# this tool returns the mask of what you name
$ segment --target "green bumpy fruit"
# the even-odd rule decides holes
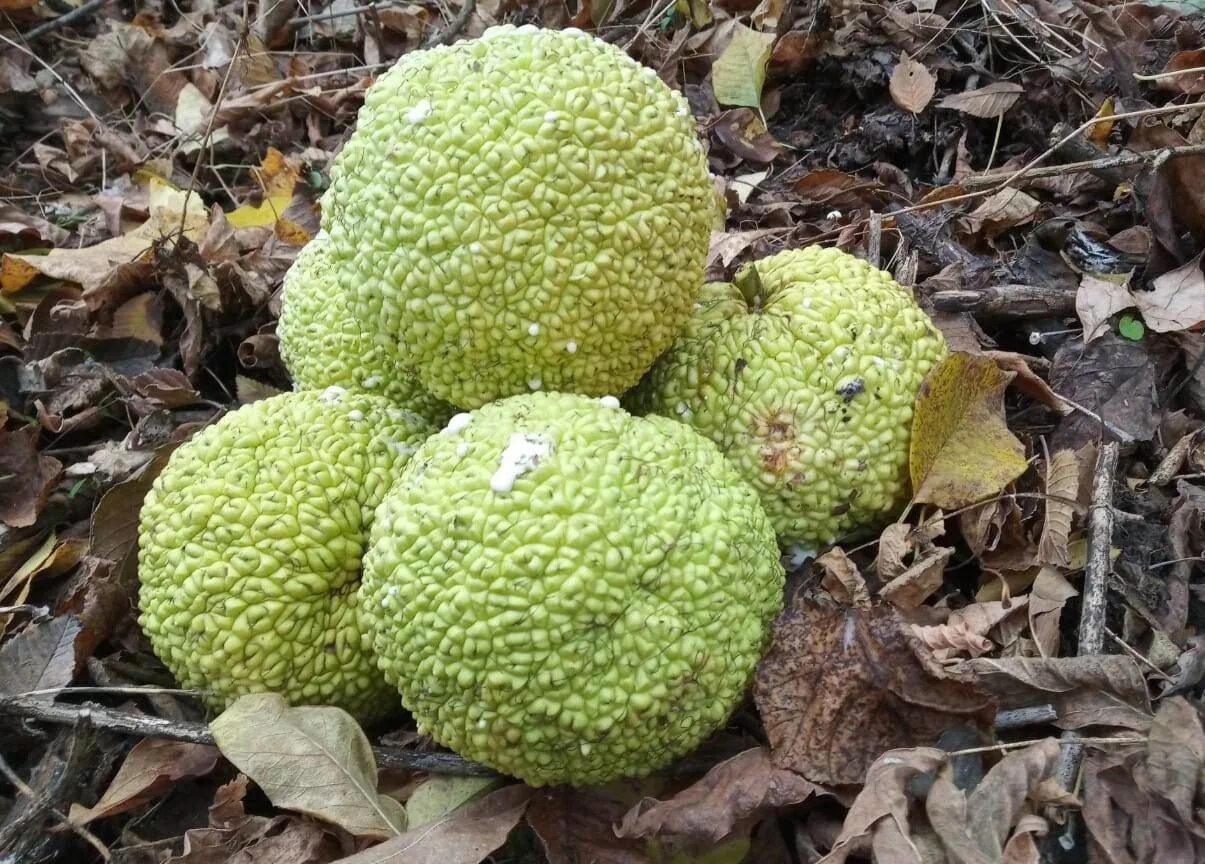
[[[455,418],[423,444],[379,509],[365,560],[362,605],[374,652],[423,732],[463,755],[535,785],[603,783],[615,778],[646,775],[691,749],[724,722],[741,699],[782,602],[784,575],[773,530],[754,493],[710,442],[673,420],[632,418],[615,399],[548,392],[511,397]]]
[[[334,386],[379,393],[426,418],[436,425],[442,425],[453,413],[451,406],[426,392],[415,376],[400,360],[396,344],[375,342],[353,314],[351,293],[330,260],[328,247],[329,237],[321,232],[302,248],[284,278],[281,308],[277,328],[281,356],[297,390],[319,390]]]
[[[323,198],[322,226],[330,235],[331,255],[355,293],[355,315],[385,351],[395,351],[431,394],[463,408],[477,408],[493,399],[545,389],[603,396],[633,387],[687,319],[701,284],[716,202],[705,156],[686,99],[619,49],[580,31],[506,26],[491,27],[481,38],[406,54],[369,88],[354,131],[332,165],[330,186]]]
[[[334,704],[365,720],[400,709],[395,689],[389,686],[364,648],[356,594],[366,540],[377,505],[413,451],[433,430],[424,420],[378,396],[333,389],[285,393],[239,407],[179,446],[155,481],[141,508],[139,532],[140,624],[157,655],[183,686],[205,691],[205,705],[219,711],[241,694],[276,691],[293,704]]]
[[[910,494],[908,472],[910,432],[915,399],[926,373],[946,354],[945,340],[914,298],[887,273],[839,249],[815,247],[784,251],[740,267],[733,283],[708,283],[692,320],[625,401],[635,413],[652,412],[679,420],[716,442],[759,493],[783,544],[819,547],[863,531],[894,515]]]

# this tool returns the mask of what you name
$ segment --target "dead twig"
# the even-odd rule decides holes
[[[433,36],[424,43],[424,48],[431,48],[436,46],[450,44],[466,26],[476,8],[476,0],[464,0],[464,4],[456,15],[443,30]]]
[[[1161,148],[1141,153],[1129,152],[1098,158],[1033,169],[1025,175],[1024,180],[1028,181],[1084,172],[1095,172],[1148,163],[1161,163],[1167,160],[1205,154],[1205,144],[1193,144],[1176,147]],[[998,170],[966,178],[957,184],[969,189],[998,185],[1000,180],[1009,176],[1009,172]]]
[[[72,705],[18,697],[0,699],[0,714],[56,725],[76,725],[84,715],[95,729],[141,737],[160,738],[214,746],[215,740],[208,726],[197,722],[168,720],[153,716],[122,712],[97,705]],[[374,746],[373,750],[378,766],[384,768],[421,771],[456,776],[492,776],[495,771],[451,753],[418,753],[397,748]]]
[[[1088,530],[1088,552],[1084,572],[1081,613],[1078,635],[1078,656],[1099,654],[1103,651],[1106,629],[1105,625],[1108,576],[1111,570],[1110,555],[1114,519],[1113,496],[1113,481],[1117,463],[1119,446],[1116,442],[1108,442],[1100,448],[1093,477]],[[1066,731],[1062,737],[1069,745],[1063,750],[1057,775],[1064,789],[1074,791],[1077,785],[1084,744],[1074,731]]]
[[[86,19],[107,3],[110,0],[88,0],[84,4],[58,17],[45,22],[32,28],[27,32],[21,35],[25,41],[31,41],[62,28]]]

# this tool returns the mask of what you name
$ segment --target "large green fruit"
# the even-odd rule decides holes
[[[141,509],[139,560],[141,625],[156,653],[184,687],[206,691],[205,703],[218,711],[240,694],[268,691],[279,693],[294,704],[335,704],[366,720],[400,708],[395,691],[386,683],[364,645],[356,603],[363,551],[376,507],[415,448],[433,431],[423,420],[380,397],[334,389],[286,393],[243,406],[200,431],[175,450],[147,496]]]
[[[690,324],[626,400],[632,410],[673,417],[715,441],[758,491],[783,543],[817,547],[875,526],[907,501],[909,443],[914,403],[925,374],[947,353],[942,335],[910,294],[886,273],[843,251],[816,246],[784,251],[740,267],[733,283],[708,283]]]
[[[284,278],[281,310],[277,327],[281,356],[297,390],[325,389],[331,385],[382,394],[440,426],[452,415],[453,408],[424,390],[413,372],[401,362],[397,344],[374,340],[354,313],[352,291],[330,259],[327,234],[321,232],[302,248]]]
[[[330,187],[323,197],[322,227],[329,233],[331,257],[355,297],[353,317],[384,352],[395,352],[432,395],[470,409],[500,397],[540,390],[559,390],[595,395],[621,392],[635,384],[684,323],[699,289],[715,210],[713,189],[694,121],[684,97],[619,49],[580,31],[497,26],[477,39],[406,54],[369,88],[356,128],[332,166]]]
[[[549,393],[510,397],[454,419],[420,448],[376,514],[361,590],[373,651],[423,731],[456,751],[533,784],[587,784],[647,774],[692,748],[724,722],[741,698],[769,637],[768,625],[781,606],[784,575],[773,530],[754,493],[710,442],[673,420],[632,418],[614,399]]]

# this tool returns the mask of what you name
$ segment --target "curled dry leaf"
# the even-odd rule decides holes
[[[955,351],[935,366],[928,374],[917,398],[912,428],[910,464],[914,503],[929,503],[944,508],[955,509],[995,495],[1027,469],[1024,447],[1008,428],[1004,418],[1003,394],[1014,374],[1003,372],[992,359]]]
[[[1076,312],[1082,324],[1084,333],[1083,338],[1085,344],[1092,341],[1105,333],[1109,327],[1109,321],[1113,315],[1135,305],[1134,299],[1124,285],[1088,274],[1083,274],[1076,295]]]
[[[1164,700],[1151,725],[1145,746],[1088,749],[1083,768],[1083,816],[1088,834],[1089,854],[1096,860],[1125,864],[1205,860],[1205,813],[1199,805],[1205,771],[1205,734],[1199,709],[1181,696]]]
[[[973,211],[964,218],[967,230],[973,234],[982,233],[989,237],[994,237],[1032,219],[1041,204],[1038,200],[1019,190],[1009,188],[1001,190],[985,200]]]
[[[853,561],[849,558],[841,547],[834,547],[817,558],[814,565],[822,572],[821,586],[842,605],[852,605],[859,608],[867,608],[870,604],[870,594],[864,578]]]
[[[1057,656],[1061,638],[1059,627],[1063,608],[1066,602],[1079,593],[1055,567],[1045,566],[1040,569],[1028,595],[1028,614],[1030,631],[1042,657]]]
[[[950,761],[942,764],[926,797],[925,810],[951,861],[965,862],[969,864],[986,864],[1003,860],[1004,849],[1022,819],[1035,816],[1030,798],[1056,772],[1061,752],[1059,741],[1046,739],[1021,750],[1011,752],[992,768],[972,790],[965,792],[959,788]]]
[[[935,749],[917,748],[894,750],[883,754],[870,765],[866,773],[864,785],[851,806],[840,833],[832,849],[818,864],[841,864],[852,854],[860,852],[868,842],[876,848],[893,845],[907,837],[912,801],[912,784],[917,778],[935,771],[946,762],[946,753]],[[921,860],[915,850],[907,857],[881,859],[902,863]]]
[[[767,810],[803,802],[814,794],[823,794],[827,791],[791,771],[775,767],[768,748],[752,748],[716,765],[700,780],[665,801],[646,798],[626,814],[616,832],[621,837],[645,837],[668,834],[702,838],[717,842],[729,835],[738,824],[756,818]]]
[[[342,709],[324,706],[291,707],[277,694],[258,694],[241,697],[209,724],[222,755],[249,776],[276,806],[304,813],[330,822],[357,836],[384,837],[402,833],[406,816],[399,802],[377,792],[377,771],[371,746],[357,722]]]
[[[951,668],[976,680],[977,686],[999,698],[1002,708],[1017,708],[1046,703],[1052,703],[1059,715],[1053,724],[1062,729],[1075,730],[1090,726],[1115,727],[1142,731],[1150,726],[1152,711],[1147,687],[1141,670],[1132,658],[1121,655],[1089,655],[1063,658],[1032,658],[1028,657],[988,658],[984,657],[956,662]]]
[[[511,784],[451,813],[434,824],[414,829],[356,854],[338,860],[335,864],[479,864],[503,844],[528,807],[533,790],[524,784]]]
[[[1076,450],[1062,449],[1052,453],[1046,473],[1046,490],[1044,524],[1038,547],[1038,559],[1040,563],[1063,567],[1069,566],[1070,560],[1068,545],[1078,494],[1081,468]]]
[[[894,523],[884,530],[880,537],[876,570],[882,584],[878,594],[898,608],[908,609],[917,607],[942,585],[946,561],[953,555],[953,548],[934,546],[932,538],[944,532],[944,522],[935,520],[919,528],[903,523]]]
[[[757,671],[753,693],[770,741],[775,766],[793,771],[818,784],[861,783],[868,767],[885,750],[933,743],[950,726],[974,721],[990,722],[992,701],[961,676],[936,677],[921,660],[924,649],[908,636],[896,610],[885,604],[864,609],[832,607],[804,600],[776,620],[772,645]]]
[[[975,603],[953,612],[945,623],[937,625],[910,625],[914,634],[927,646],[938,660],[947,660],[962,654],[976,657],[993,650],[997,646],[990,637],[994,635],[1002,645],[1010,643],[1018,634],[1015,626],[1008,631],[1001,631],[1002,622],[1025,611],[1028,605],[1028,596],[1023,596],[1006,603],[996,601],[984,603]],[[1023,622],[1026,616],[1020,615]]]
[[[206,775],[215,768],[220,757],[219,751],[213,746],[161,739],[143,739],[133,747],[99,801],[93,807],[72,806],[69,817],[74,824],[84,824],[98,818],[105,818],[128,811],[160,796],[181,780]]]

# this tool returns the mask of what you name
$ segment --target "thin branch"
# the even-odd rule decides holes
[[[477,0],[464,0],[464,4],[456,15],[443,30],[433,36],[424,43],[424,48],[431,48],[436,46],[450,44],[465,27],[475,10]]]
[[[1148,162],[1159,163],[1171,159],[1200,155],[1205,155],[1205,144],[1193,144],[1176,147],[1161,148],[1140,153],[1130,152],[1099,158],[1034,169],[1026,174],[1023,179],[1027,181],[1060,176],[1073,173],[1092,172],[1136,165]],[[987,186],[993,186],[1008,174],[1004,171],[993,171],[966,178],[955,185],[971,189]]]
[[[73,725],[86,715],[92,726],[101,730],[140,737],[161,738],[198,744],[215,745],[214,737],[207,724],[185,721],[174,721],[152,716],[118,711],[94,704],[72,705],[18,697],[0,698],[0,714],[58,725]],[[457,776],[492,776],[497,772],[452,753],[419,753],[398,748],[374,746],[373,750],[378,766],[391,769],[410,770]]]
[[[110,0],[88,0],[84,4],[58,17],[45,22],[22,34],[22,38],[27,41],[31,41],[59,29],[88,18]]]

